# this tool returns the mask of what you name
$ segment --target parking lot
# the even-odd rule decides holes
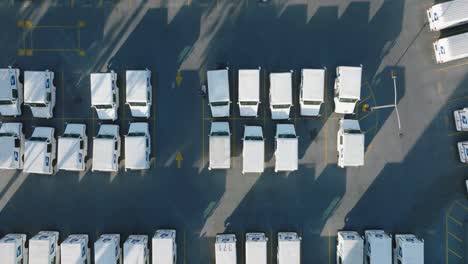
[[[260,4],[257,0],[179,0],[175,1],[153,0],[91,1],[79,0],[0,1],[2,68],[10,65],[25,70],[54,70],[57,99],[53,120],[32,119],[30,110],[24,106],[21,118],[1,118],[2,122],[21,119],[28,139],[34,126],[50,126],[55,128],[55,137],[62,134],[66,123],[86,123],[90,146],[87,169],[84,173],[58,172],[52,176],[26,174],[19,171],[0,171],[0,233],[20,232],[32,235],[41,230],[58,230],[62,239],[72,233],[88,233],[92,242],[102,233],[118,232],[125,238],[131,234],[153,235],[157,228],[177,228],[178,263],[214,263],[214,236],[218,233],[235,233],[237,237],[238,263],[244,263],[244,232],[265,232],[269,238],[268,263],[276,263],[276,233],[280,231],[296,231],[302,236],[302,263],[335,263],[336,230],[383,229],[390,233],[413,233],[425,239],[425,263],[461,263],[464,254],[455,242],[463,243],[460,233],[452,232],[449,215],[453,211],[456,222],[465,222],[466,197],[464,187],[466,167],[459,163],[456,142],[468,139],[468,134],[455,132],[452,111],[468,106],[468,59],[441,65],[436,65],[431,44],[439,35],[428,30],[424,12],[433,2],[410,0],[367,1],[275,0]],[[149,120],[152,139],[152,168],[146,172],[123,172],[123,160],[118,173],[91,172],[92,139],[100,125],[112,122],[98,120],[95,111],[90,108],[90,72],[117,71],[120,93],[119,123],[121,136],[126,135],[129,122],[143,120],[132,118],[125,102],[125,69],[146,69],[152,70],[153,100],[152,115]],[[363,64],[362,94],[355,117],[366,134],[365,167],[342,169],[337,167],[336,138],[340,116],[333,112],[333,84],[337,65],[356,66]],[[206,71],[223,65],[230,66],[231,118],[213,119],[206,98],[199,95],[198,90],[206,81]],[[326,99],[319,118],[300,117],[298,98],[301,68],[326,68]],[[279,122],[271,120],[268,95],[269,73],[294,70],[293,86],[294,102],[290,120]],[[289,173],[274,173],[274,135],[277,123],[293,123],[299,136],[299,170]],[[240,117],[237,105],[237,70],[262,67],[259,118]],[[229,121],[232,137],[231,170],[208,170],[208,134],[212,120]],[[242,139],[244,125],[261,125],[265,136],[265,173],[242,175]],[[403,134],[399,135],[395,112],[389,109],[370,112],[361,110],[364,103],[373,106],[390,104],[394,101],[392,73],[397,75],[398,106],[401,117]],[[451,33],[468,29],[459,26]]]

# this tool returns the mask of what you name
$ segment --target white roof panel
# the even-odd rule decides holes
[[[283,240],[279,240],[278,243],[278,264],[300,264],[300,241],[298,240],[287,241]]]
[[[217,102],[228,101],[230,100],[229,91],[229,83],[228,72],[227,68],[222,70],[215,70],[207,72],[208,80],[208,94],[210,102]]]
[[[13,242],[0,242],[0,258],[2,261],[2,263],[9,264],[16,264],[16,246],[15,241],[11,241]]]
[[[17,83],[16,70],[14,69],[0,69],[0,98],[3,99],[11,99],[12,97],[12,93],[11,91],[12,87],[17,87]],[[12,76],[14,76],[15,80],[14,81],[15,85],[12,85],[11,80]]]
[[[152,262],[154,263],[165,264],[173,264],[173,254],[175,250],[173,246],[173,241],[171,237],[167,237],[163,238],[159,237],[153,237],[152,242],[152,249],[153,257]]]
[[[341,98],[345,98],[360,99],[361,89],[362,69],[361,67],[357,67],[339,66],[339,74],[340,84],[339,89]]]
[[[277,148],[275,160],[275,171],[292,171],[297,170],[298,166],[298,138],[282,138],[277,140]]]
[[[50,72],[40,71],[25,71],[24,76],[24,83],[25,81],[24,89],[24,103],[44,103],[46,100],[46,81],[50,76]],[[49,79],[49,85],[52,86],[52,80]]]
[[[324,89],[325,79],[325,69],[302,69],[302,84],[303,100],[318,101],[324,101],[324,93],[325,87]]]
[[[60,247],[61,252],[61,264],[74,264],[79,263],[82,259],[81,255],[82,253],[82,245],[79,243],[62,243]]]
[[[53,241],[47,240],[41,240],[31,239],[29,242],[29,264],[49,264],[50,258],[49,249],[50,251],[50,243]]]
[[[128,239],[124,244],[124,264],[146,264],[146,250],[145,252],[146,245],[143,243],[135,243],[131,241],[131,237],[130,239],[129,237],[130,241]]]
[[[147,81],[150,77],[150,72],[146,70],[140,70],[136,71],[134,70],[126,71],[126,98],[127,102],[147,102],[147,94],[146,96],[147,88]]]
[[[113,101],[113,73],[91,73],[91,104],[94,105],[111,104]]]
[[[366,231],[366,239],[369,244],[371,249],[370,252],[370,256],[372,263],[387,264],[391,264],[392,256],[392,238],[383,231]]]
[[[230,144],[230,136],[211,136],[209,140],[210,162],[210,168],[230,168],[230,151],[231,153]]]
[[[438,60],[443,62],[458,59],[464,58],[468,56],[468,32],[466,33],[460,34],[437,40],[434,44],[438,47],[438,51],[436,53],[439,58]]]
[[[126,168],[138,169],[139,168],[146,168],[147,161],[146,160],[146,137],[137,136],[139,137],[133,136],[125,136],[125,164]]]
[[[46,164],[47,154],[46,156],[47,144],[46,142],[29,141],[28,139],[25,144],[25,152],[24,171],[31,173],[50,173],[49,168]],[[49,167],[52,161],[49,159]]]
[[[258,102],[260,95],[259,96],[260,90],[260,69],[255,69],[253,70],[239,70],[238,73],[239,81],[238,85],[239,89],[239,101],[251,101]]]
[[[95,138],[93,142],[93,170],[103,170],[105,171],[110,170],[114,170],[113,165],[114,161],[117,157],[114,156],[114,140],[108,139]]]
[[[429,23],[431,30],[439,30],[447,28],[453,26],[465,23],[468,21],[468,0],[452,0],[454,1],[449,1],[432,6],[428,11],[429,19]]]
[[[364,134],[345,134],[343,137],[344,148],[343,151],[344,163],[357,166],[358,165],[364,165]]]
[[[248,172],[264,172],[264,140],[244,140],[243,153],[243,171],[247,173]]]
[[[287,72],[285,73],[270,73],[270,104],[274,105],[277,104],[292,104],[292,72]]]
[[[58,142],[58,168],[63,169],[76,170],[81,169],[81,165],[80,161],[82,162],[83,158],[80,152],[80,139],[74,138],[67,138],[59,137]]]
[[[246,253],[245,251],[246,257],[246,264],[266,264],[267,262],[267,241],[265,240],[251,241],[253,240],[247,240],[246,243],[245,247]]]
[[[14,152],[13,154],[14,148],[14,139],[11,137],[0,137],[0,168],[11,168],[16,166],[14,160]]]
[[[94,246],[95,262],[95,264],[112,264],[116,263],[117,257],[118,252],[116,252],[116,246],[114,242],[112,241],[104,242],[101,240],[97,240]]]
[[[216,264],[237,264],[236,242],[235,235],[225,234],[223,235],[217,235],[215,245],[215,254]]]

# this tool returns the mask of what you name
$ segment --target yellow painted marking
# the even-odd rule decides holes
[[[464,66],[468,65],[468,61],[466,61],[466,62],[450,66],[442,68],[437,69],[436,71],[444,71],[454,68],[462,66]]]
[[[331,262],[332,260],[331,255],[332,255],[331,251],[332,253],[331,248],[331,236],[329,231],[327,231],[328,233],[328,263],[330,264],[333,262]]]
[[[271,239],[270,246],[270,263],[274,263],[273,258],[273,237],[272,230],[270,230],[270,241]]]
[[[33,50],[31,49],[26,49],[26,56],[33,56]]]
[[[26,52],[26,50],[24,49],[19,49],[18,52],[18,56],[25,56]]]
[[[25,21],[24,22],[24,27],[28,28],[32,28],[33,26],[33,25],[32,21],[28,20],[27,20]]]
[[[176,157],[177,164],[177,168],[180,169],[182,164],[181,165],[183,158],[181,152],[177,152]]]
[[[184,228],[183,235],[183,254],[184,264],[186,264],[186,232]]]
[[[178,86],[180,86],[183,80],[183,78],[181,74],[181,70],[179,68],[177,71],[176,79],[175,79],[177,87]]]
[[[454,238],[456,240],[460,242],[463,242],[463,240],[452,233],[450,232],[447,233]]]
[[[78,27],[81,28],[86,26],[86,23],[85,22],[80,20],[79,22],[78,20]]]
[[[205,100],[203,97],[201,101],[202,105],[202,119],[201,117],[202,125],[202,136],[201,134],[202,140],[202,162],[201,167],[204,167],[205,163],[205,125],[204,121],[205,111]]]
[[[461,222],[450,215],[448,215],[449,220],[450,219],[457,224],[461,226],[462,226],[462,223]]]
[[[21,20],[17,22],[17,27],[24,27],[24,22],[25,21]]]
[[[451,99],[446,102],[451,103],[459,101],[468,99],[468,96],[461,96],[463,97],[459,97],[452,99]]]
[[[461,259],[463,259],[463,257],[451,249],[449,247],[448,251],[457,257]]]
[[[468,211],[468,207],[463,204],[459,201],[457,200],[455,203],[461,207],[465,210]]]

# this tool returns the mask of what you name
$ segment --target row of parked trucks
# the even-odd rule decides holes
[[[56,140],[54,134],[56,129],[49,127],[35,127],[31,137],[26,140],[23,131],[22,123],[2,123],[0,129],[0,169],[22,169],[27,173],[53,174],[55,170],[54,162],[57,156],[57,166],[58,170],[79,171],[84,171],[88,149],[88,139],[86,133],[86,124],[67,124],[64,133]],[[93,146],[92,171],[117,171],[121,150],[121,142],[118,125],[102,124],[93,140]],[[130,123],[128,133],[125,137],[125,170],[141,170],[150,169],[151,141],[148,123],[142,122]]]
[[[451,0],[453,1],[448,1],[434,5],[427,10],[427,16],[431,31],[437,31],[468,23],[468,0]],[[468,33],[464,33],[460,34],[454,35],[436,40],[433,44],[436,59],[437,63],[442,63],[464,58],[468,57]]]
[[[56,102],[56,88],[54,85],[54,72],[50,71],[24,71],[24,92],[23,85],[20,81],[20,69],[9,68],[5,69],[0,69],[0,114],[4,116],[21,116],[21,104],[28,105],[34,118],[45,118],[49,119],[53,117],[53,112]],[[92,73],[90,77],[91,101],[91,106],[96,110],[98,118],[102,120],[116,120],[118,117],[117,110],[119,106],[119,90],[117,86],[117,75],[114,71],[107,73]],[[133,117],[138,117],[149,118],[151,113],[150,108],[152,104],[151,70],[128,70],[126,73],[126,104],[128,104]]]
[[[27,238],[25,234],[9,234],[0,239],[0,259],[2,264],[91,264],[91,251],[89,247],[89,242],[88,235],[84,234],[73,234],[68,236],[63,242],[59,244],[59,232],[53,231],[42,231],[28,240],[28,247],[26,246]],[[176,238],[176,230],[166,229],[161,229],[156,231],[152,239],[151,262],[147,235],[130,235],[123,244],[123,254],[119,234],[102,234],[94,244],[94,264],[175,264],[177,259]]]

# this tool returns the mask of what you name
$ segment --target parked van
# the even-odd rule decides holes
[[[152,101],[151,71],[147,70],[127,70],[126,73],[126,102],[129,106],[131,113],[132,117],[141,117],[148,118],[150,117]]]
[[[462,142],[458,142],[457,144],[459,155],[460,161],[463,163],[468,163],[468,141],[464,141]]]
[[[396,234],[395,237],[395,242],[393,252],[393,256],[394,264],[424,264],[424,240],[418,238],[412,234]]]
[[[215,247],[215,263],[218,264],[237,264],[236,238],[234,234],[221,234],[216,236]]]
[[[61,257],[61,264],[90,264],[90,251],[88,245],[88,235],[84,234],[72,234],[67,237],[60,245]]]
[[[0,127],[0,169],[22,169],[24,160],[24,152],[25,138],[23,132],[23,127],[22,123],[3,123]]]
[[[230,102],[229,84],[229,80],[228,67],[227,69],[207,71],[208,87],[208,95],[209,103],[213,117],[229,117],[230,113]]]
[[[358,67],[340,66],[336,68],[336,72],[337,76],[335,80],[334,93],[335,112],[342,114],[354,114],[355,107],[361,96],[361,92],[362,66]]]
[[[273,120],[285,119],[289,119],[290,114],[290,110],[293,104],[292,97],[292,76],[293,72],[274,73],[270,73],[270,107],[272,115]]]
[[[1,239],[0,240],[0,258],[4,264],[28,264],[28,250],[25,245],[26,241],[26,234],[8,234]]]
[[[212,122],[210,134],[209,139],[209,169],[230,169],[231,144],[231,135],[228,122]]]
[[[46,70],[47,71],[25,71],[24,82],[25,82],[24,89],[24,104],[30,107],[33,117],[40,118],[45,118],[49,119],[53,117],[53,109],[56,103],[56,88],[54,85],[54,72]]]
[[[0,69],[0,115],[7,116],[19,116],[22,114],[21,107],[23,103],[23,86],[19,79],[20,75],[20,70],[9,67],[10,68],[4,69]]]
[[[85,171],[85,160],[87,156],[87,151],[88,139],[86,133],[86,124],[67,124],[65,130],[64,134],[58,138],[58,170],[81,171]]]
[[[468,108],[462,108],[464,109],[454,111],[454,116],[455,126],[457,131],[468,131]]]
[[[91,106],[96,109],[97,114],[99,119],[104,120],[110,120],[114,121],[118,118],[119,96],[119,90],[116,83],[117,79],[117,74],[112,71],[109,73],[91,73]]]
[[[392,264],[392,237],[384,232],[383,230],[365,230],[365,260],[364,264]]]
[[[267,264],[267,243],[268,239],[264,233],[247,233],[246,236],[245,248],[246,260],[245,264]]]
[[[148,236],[144,235],[130,235],[124,244],[124,264],[149,264],[149,259],[148,240]]]
[[[361,131],[358,120],[346,119],[341,119],[339,129],[337,135],[338,166],[342,168],[346,167],[350,167],[363,166],[364,164],[365,134]]]
[[[25,151],[24,172],[31,173],[44,174],[48,174],[50,175],[54,173],[54,162],[56,158],[56,141],[54,135],[55,128],[45,127],[35,127],[32,134],[31,138],[28,139],[25,144]]]
[[[364,242],[362,237],[356,232],[352,231],[339,231],[337,234],[337,264],[359,264],[363,263],[364,259],[363,255],[364,253],[363,246]]]
[[[466,33],[460,34],[444,38],[438,40],[433,43],[435,55],[437,63],[443,63],[468,57],[468,32]]]
[[[92,171],[107,171],[114,172],[118,171],[118,164],[120,156],[121,145],[121,141],[119,133],[119,125],[101,125],[98,132],[97,136],[93,140],[93,152]]]
[[[301,264],[301,240],[302,238],[298,236],[296,232],[279,232],[278,235],[277,258],[277,264]]]
[[[298,166],[298,138],[295,131],[294,125],[290,124],[277,124],[275,140],[276,144],[275,151],[275,172],[282,171],[293,171],[297,170]]]
[[[258,117],[258,108],[260,101],[260,74],[261,68],[258,69],[252,69],[248,70],[246,69],[238,71],[238,97],[239,103],[240,116],[245,116]]]
[[[427,10],[427,15],[431,31],[436,31],[463,24],[468,22],[468,2],[465,0],[453,0],[434,5]]]
[[[262,127],[258,126],[245,126],[244,130],[243,145],[242,158],[243,156],[243,164],[242,173],[260,173],[264,171],[264,159],[265,145],[263,136]]]
[[[122,256],[120,242],[120,234],[102,234],[99,238],[94,244],[94,264],[122,264]]]
[[[150,168],[151,142],[148,123],[142,122],[135,122],[130,124],[128,133],[125,137],[125,170],[144,170]]]
[[[29,264],[57,263],[60,263],[60,249],[58,245],[59,232],[53,231],[40,231],[39,233],[29,240]]]
[[[176,232],[176,230],[166,229],[160,229],[162,230],[157,230],[155,234],[152,239],[152,264],[158,263],[165,264],[176,264],[177,260]]]
[[[300,111],[302,116],[319,116],[321,106],[324,102],[325,98],[325,69],[303,69],[301,82],[299,104],[300,102]]]

